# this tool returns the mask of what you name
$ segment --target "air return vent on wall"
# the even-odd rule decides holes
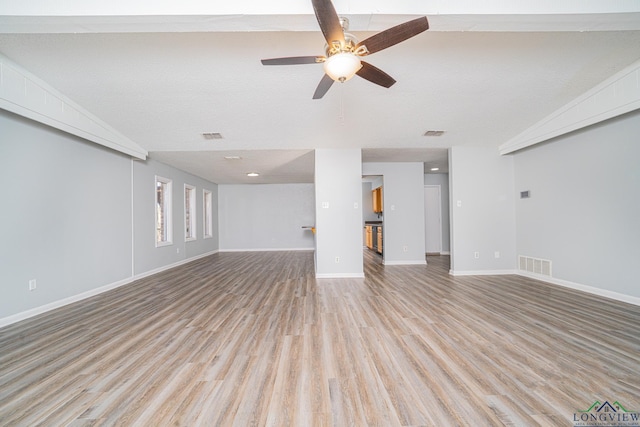
[[[203,138],[209,140],[218,139],[222,139],[223,137],[220,133],[216,132],[204,132],[206,133],[202,133]]]
[[[519,255],[519,270],[522,271],[544,276],[551,277],[552,275],[552,262],[549,260],[541,259]]]

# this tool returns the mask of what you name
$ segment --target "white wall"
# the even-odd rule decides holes
[[[436,185],[440,186],[441,200],[441,217],[442,239],[442,252],[446,253],[450,252],[450,221],[449,214],[450,210],[449,201],[449,178],[448,174],[424,174],[424,185]]]
[[[219,210],[220,250],[296,250],[301,249],[314,250],[314,240],[312,232],[301,227],[315,225],[314,184],[270,184],[268,185],[219,185]]]
[[[317,149],[315,153],[315,205],[317,230],[316,239],[316,277],[322,278],[335,277],[363,277],[362,221],[362,166],[360,149]]]
[[[516,191],[530,190],[531,198],[516,200],[517,226],[517,254],[547,259],[553,261],[553,277],[575,283],[640,298],[640,287],[636,268],[640,255],[640,142],[640,113],[636,112],[601,123],[514,154]]]
[[[501,157],[495,148],[459,147],[451,147],[449,154],[450,197],[451,203],[451,273],[456,274],[485,274],[505,272],[512,272],[516,269],[514,175],[513,158],[506,156]],[[499,252],[500,258],[495,258],[495,252]],[[475,252],[479,252],[479,258],[475,259]]]
[[[383,175],[383,206],[384,218],[383,233],[384,261],[385,265],[402,264],[425,264],[425,253],[424,194],[423,163],[409,162],[405,163],[363,163],[363,175]]]
[[[0,178],[4,184],[0,190],[2,207],[0,225],[0,325],[5,325],[129,282],[138,274],[165,267],[186,258],[200,255],[217,250],[217,238],[197,241],[184,247],[182,228],[182,180],[187,179],[199,188],[206,183],[214,192],[214,200],[217,196],[215,186],[159,163],[133,161],[130,157],[0,109]],[[154,173],[174,179],[174,246],[156,249],[154,238]],[[30,292],[28,284],[31,279],[36,279],[36,289]],[[176,255],[176,247],[184,248]]]

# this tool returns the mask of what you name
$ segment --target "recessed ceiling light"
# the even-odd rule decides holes
[[[238,156],[224,156],[225,159],[230,160],[239,160],[243,158],[239,156]]]
[[[247,176],[250,177],[255,177],[259,176],[259,173],[255,172],[254,172],[247,173]]]
[[[221,139],[223,138],[221,134],[217,132],[204,132],[206,133],[202,133],[203,138],[209,140],[217,139]]]
[[[446,132],[442,130],[427,130],[424,134],[424,136],[432,137],[436,137],[441,136]]]
[[[437,171],[440,169],[438,167],[434,167],[429,170],[433,171]]]

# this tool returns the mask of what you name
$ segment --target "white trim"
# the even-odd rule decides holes
[[[154,212],[153,233],[156,247],[161,247],[168,246],[173,244],[173,180],[157,175],[155,175],[154,186]],[[167,186],[167,190],[165,194],[165,205],[166,203],[165,221],[167,240],[165,241],[158,241],[157,230],[158,219],[157,200],[157,194],[158,182],[165,184]]]
[[[213,255],[220,252],[219,250],[214,250],[209,252],[202,254],[189,258],[178,261],[174,263],[141,273],[135,276],[132,280],[137,280],[168,270],[188,263],[208,256]]]
[[[354,278],[365,278],[364,273],[326,273],[320,274],[316,273],[315,278],[318,279],[333,279]]]
[[[51,86],[12,61],[0,53],[0,108],[85,139],[142,160],[146,159],[148,152],[132,140],[117,131],[102,120],[68,98]]]
[[[203,188],[203,239],[208,239],[213,237],[213,210],[212,206],[213,200],[213,195],[212,191]],[[206,234],[207,228],[210,234]],[[207,201],[207,194],[209,197]]]
[[[137,280],[162,272],[216,253],[219,251],[215,250],[210,252],[203,254],[146,272],[115,282],[75,295],[18,313],[4,318],[0,318],[0,328],[50,311],[103,293],[131,283]]]
[[[312,247],[308,248],[262,248],[240,249],[220,249],[219,252],[260,252],[283,251],[312,251],[316,250]]]
[[[513,275],[518,273],[517,270],[489,270],[467,271],[459,271],[449,270],[449,274],[453,276],[475,276],[498,275]]]
[[[383,260],[383,265],[388,266],[412,265],[427,265],[427,261],[425,260],[421,260],[393,261],[389,261]]]
[[[600,296],[619,301],[635,305],[640,306],[640,297],[637,297],[616,292],[577,283],[564,280],[522,271],[518,271],[517,274],[521,276],[564,287],[588,293],[594,295]]]
[[[448,251],[441,251],[440,254],[443,255],[450,255],[450,252]]]
[[[499,146],[499,153],[504,155],[597,123],[626,113],[640,108],[640,61],[637,61],[602,82],[505,143]]]
[[[134,171],[134,161],[132,157],[131,162],[131,167],[130,171],[131,175],[130,177],[131,185],[130,183],[131,199],[131,213],[130,217],[131,223],[131,276],[135,276],[135,220],[134,197],[135,190]],[[155,206],[155,200],[154,202],[154,208]]]
[[[197,240],[197,224],[196,226],[197,219],[196,208],[197,204],[196,201],[196,197],[197,191],[195,186],[185,183],[183,193],[183,220],[184,218],[183,229],[185,238],[185,242],[188,242]],[[187,224],[187,208],[189,208],[190,218],[190,224]],[[190,193],[190,202],[188,207],[187,205],[187,191],[191,192]],[[191,236],[187,236],[187,228],[189,225],[191,228]]]

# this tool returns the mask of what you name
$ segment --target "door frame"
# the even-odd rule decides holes
[[[427,248],[427,223],[426,225],[427,217],[426,213],[428,208],[426,207],[427,201],[426,192],[427,188],[437,188],[438,221],[438,231],[439,247],[438,254],[442,253],[443,244],[442,239],[442,202],[441,185],[429,184],[424,184],[424,192],[425,216],[424,220],[425,224],[425,252],[428,253]]]

